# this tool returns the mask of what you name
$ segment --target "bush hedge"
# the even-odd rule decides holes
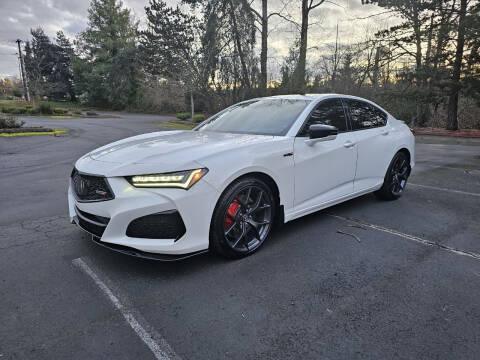
[[[189,112],[181,112],[176,114],[176,117],[181,120],[186,120],[190,118],[191,117],[191,113]]]
[[[205,120],[205,116],[202,114],[195,114],[193,119],[195,123],[199,123]]]
[[[4,114],[0,115],[0,129],[7,129],[18,128],[22,127],[25,123],[24,121],[18,121],[18,120],[15,116],[9,115],[2,115]]]
[[[1,108],[3,114],[4,113],[11,113],[15,108],[16,107],[9,106],[5,106]]]
[[[53,111],[50,104],[46,103],[40,103],[38,107],[40,113],[43,114],[52,114],[53,112]]]
[[[65,114],[69,111],[67,109],[61,108],[54,108],[53,111],[55,114]]]
[[[52,109],[51,105],[47,103],[41,103],[36,108],[31,105],[21,106],[5,106],[0,109],[2,113],[19,115],[22,114],[27,114],[31,115],[38,114],[53,114],[51,113],[60,114],[66,114],[69,110],[62,108],[56,108]]]

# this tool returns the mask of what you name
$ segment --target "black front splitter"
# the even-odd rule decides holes
[[[77,225],[81,229],[86,232],[90,235],[92,241],[99,245],[120,253],[136,257],[153,260],[166,262],[182,260],[198,255],[203,254],[208,252],[210,250],[207,249],[185,254],[177,255],[160,254],[145,252],[141,251],[137,249],[122,245],[114,244],[110,243],[102,242],[100,238],[81,226],[76,215],[73,219],[72,223]]]
[[[208,252],[208,249],[198,251],[190,253],[178,255],[159,254],[153,253],[145,252],[126,246],[121,245],[102,242],[97,236],[90,234],[92,241],[99,245],[120,253],[140,258],[167,262],[183,260],[198,255],[203,254]]]

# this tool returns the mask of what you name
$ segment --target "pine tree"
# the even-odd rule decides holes
[[[50,77],[50,81],[53,85],[53,89],[51,93],[56,98],[64,98],[68,96],[72,102],[76,100],[76,98],[73,86],[72,60],[74,56],[74,51],[69,39],[66,37],[62,31],[58,31],[56,35],[55,54],[54,53],[55,63],[54,68]]]
[[[119,0],[92,0],[88,12],[88,28],[80,34],[78,41],[79,51],[79,56],[74,63],[74,70],[75,86],[79,93],[85,94],[91,105],[112,107],[118,109],[128,106],[133,106],[137,99],[139,74],[137,65],[136,48],[137,24],[132,21],[130,10],[123,8],[123,3]]]
[[[33,95],[38,96],[50,96],[53,87],[51,81],[51,77],[55,64],[55,46],[51,42],[48,36],[44,32],[43,28],[31,29],[32,38],[31,42],[26,41],[25,53],[26,51],[25,64],[31,90]]]

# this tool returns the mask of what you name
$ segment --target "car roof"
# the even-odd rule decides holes
[[[317,93],[313,94],[307,94],[303,95],[299,94],[295,94],[279,95],[264,97],[263,98],[282,99],[288,99],[309,100],[317,100],[322,98],[333,97],[351,98],[370,102],[369,100],[359,97],[350,95],[334,93]],[[256,98],[258,99],[262,99],[262,98],[261,96],[260,98]]]
[[[335,97],[360,100],[371,104],[379,108],[383,111],[389,114],[387,111],[377,104],[370,100],[363,98],[355,96],[343,94],[333,93],[320,93],[316,94],[307,94],[303,95],[297,94],[277,95],[271,96],[261,97],[245,100],[235,105],[247,102],[256,100],[257,101],[263,99],[285,99],[298,100],[313,101],[317,101],[326,98],[330,98]]]
[[[265,97],[261,97],[254,99],[249,100],[270,99],[293,99],[302,100],[315,101],[326,98],[337,97],[350,99],[354,99],[366,102],[371,104],[379,108],[391,116],[387,111],[377,104],[370,100],[363,98],[355,96],[343,94],[333,93],[320,93],[316,94],[308,94],[302,95],[298,94],[280,95],[271,96]]]

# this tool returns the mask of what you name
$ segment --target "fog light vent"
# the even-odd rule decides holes
[[[149,215],[138,218],[132,221],[128,226],[126,233],[127,237],[158,239],[178,239],[185,234],[186,230],[184,223],[178,211],[173,210],[163,212]]]

